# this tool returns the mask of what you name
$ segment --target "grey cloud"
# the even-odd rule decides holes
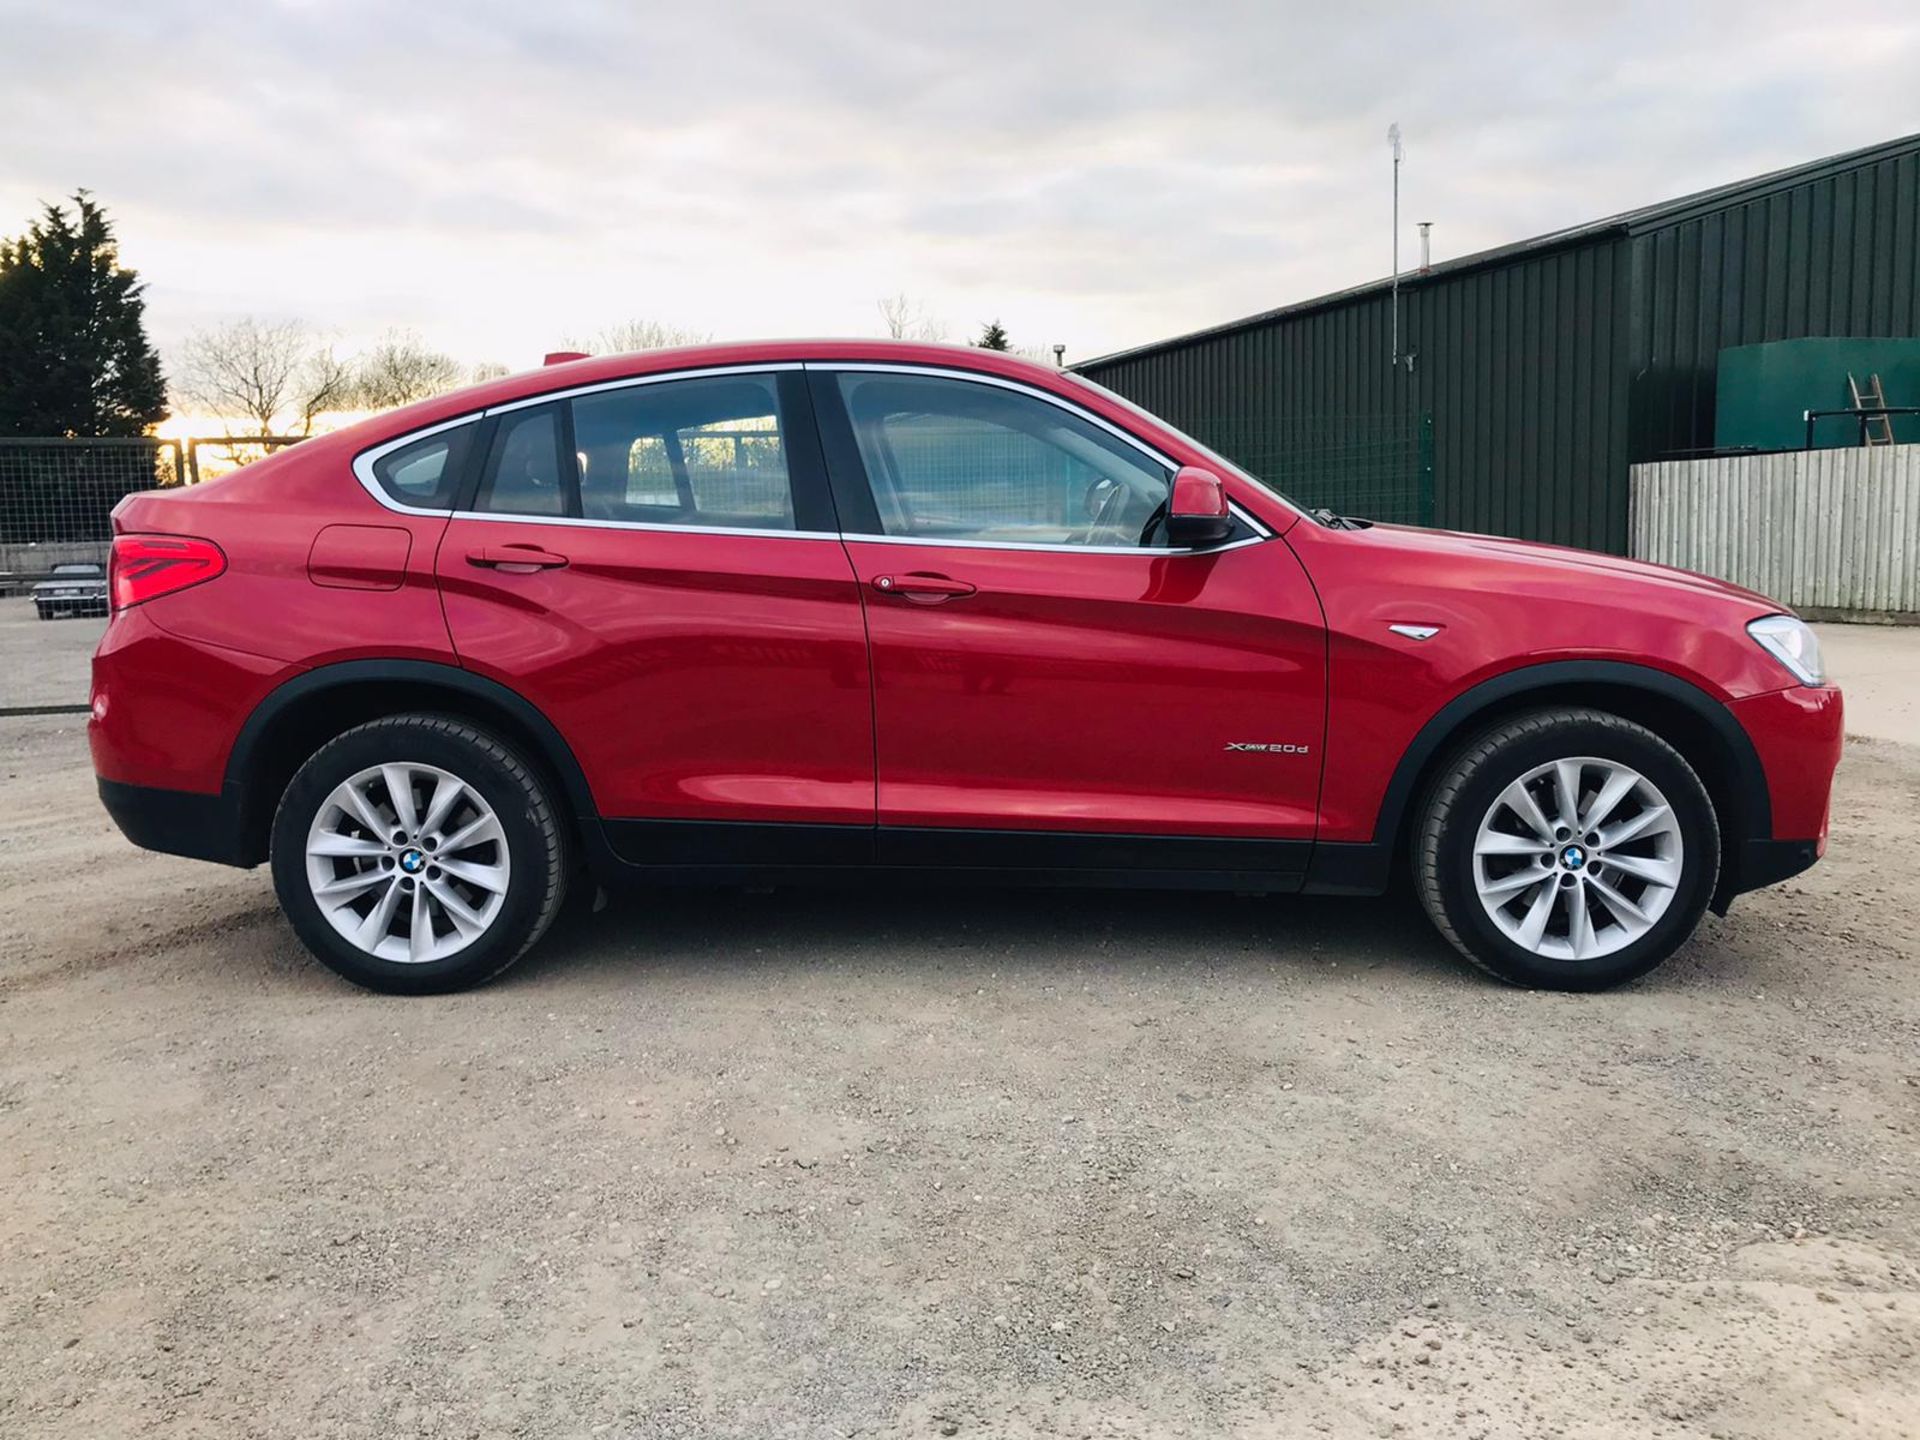
[[[873,294],[907,285],[950,311],[994,289],[1059,312],[1098,349],[1371,278],[1386,267],[1384,126],[1406,124],[1408,214],[1437,219],[1443,254],[1510,239],[1911,128],[1910,76],[1920,65],[1920,19],[1900,3],[1855,5],[1849,25],[1872,27],[1873,45],[1828,49],[1800,38],[1832,27],[1785,0],[1686,5],[1185,3],[902,5],[896,3],[611,5],[572,0],[206,5],[176,0],[64,12],[0,0],[0,130],[13,141],[0,192],[14,208],[86,183],[113,207],[175,234],[205,222],[268,253],[324,234],[374,271],[424,235],[490,275],[539,259],[542,286],[572,265],[609,266],[605,289],[626,295],[632,272],[695,277],[688,313],[800,314],[822,275],[842,276],[821,313],[851,315],[865,265]],[[352,303],[402,305],[413,325],[472,311],[464,296],[388,290],[370,282]],[[218,305],[218,277],[150,275],[154,304]],[[233,290],[230,310],[274,310],[280,297]]]

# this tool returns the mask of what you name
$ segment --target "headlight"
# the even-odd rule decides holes
[[[1802,621],[1787,615],[1772,615],[1749,622],[1747,629],[1752,638],[1774,656],[1801,683],[1811,686],[1822,686],[1825,680],[1823,663],[1818,638],[1814,631]]]

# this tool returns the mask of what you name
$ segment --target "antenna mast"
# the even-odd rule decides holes
[[[1399,200],[1400,170],[1403,154],[1400,124],[1395,122],[1389,126],[1388,135],[1392,158],[1392,227],[1393,231],[1392,258],[1393,267],[1391,288],[1392,334],[1392,365],[1397,371],[1400,361],[1398,341],[1399,333],[1399,305],[1398,296],[1400,271],[1399,258]]]

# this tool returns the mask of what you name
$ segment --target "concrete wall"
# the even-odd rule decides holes
[[[1786,605],[1835,618],[1920,618],[1920,444],[1664,462],[1633,466],[1630,483],[1631,555],[1731,580],[1764,593]]]
[[[0,594],[21,591],[45,577],[54,564],[74,562],[106,563],[110,544],[106,538],[97,541],[0,544]]]

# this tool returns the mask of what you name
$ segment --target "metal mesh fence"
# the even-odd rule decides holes
[[[127,493],[183,483],[187,470],[181,442],[142,438],[48,439],[0,438],[0,592],[13,592],[44,577],[57,563],[104,562],[111,535],[110,513]]]
[[[1082,518],[1088,488],[1101,478],[1094,468],[1062,451],[1017,433],[963,423],[919,425],[912,432],[890,434],[889,447],[901,502],[920,524],[951,525],[964,531],[977,525],[992,529],[1066,529]]]
[[[84,439],[0,439],[0,543],[19,544],[104,540],[109,534],[108,515],[121,498],[136,491],[182,483],[185,473],[180,442],[142,438]]]
[[[681,464],[696,511],[743,517],[790,518],[789,480],[783,440],[778,430],[744,427],[728,422],[708,428],[677,432]],[[634,441],[628,455],[628,473],[623,501],[626,505],[676,507],[680,504],[675,469],[662,436],[641,436]],[[590,475],[582,487],[591,486]]]
[[[271,454],[278,449],[300,443],[305,437],[295,436],[255,435],[247,436],[196,437],[186,440],[186,481],[195,484],[211,479]]]
[[[1303,506],[1385,522],[1430,526],[1434,517],[1433,432],[1429,414],[1318,417],[1272,425],[1237,417],[1205,418],[1182,425],[1194,437]],[[1040,527],[1069,527],[1083,521],[1087,490],[1099,470],[1018,435],[955,426],[924,434],[890,437],[905,499],[917,515],[940,516],[961,523],[989,520]]]
[[[1434,500],[1432,415],[1418,414],[1323,416],[1264,424],[1241,417],[1213,417],[1179,422],[1190,434],[1301,505],[1381,522],[1432,525]]]

